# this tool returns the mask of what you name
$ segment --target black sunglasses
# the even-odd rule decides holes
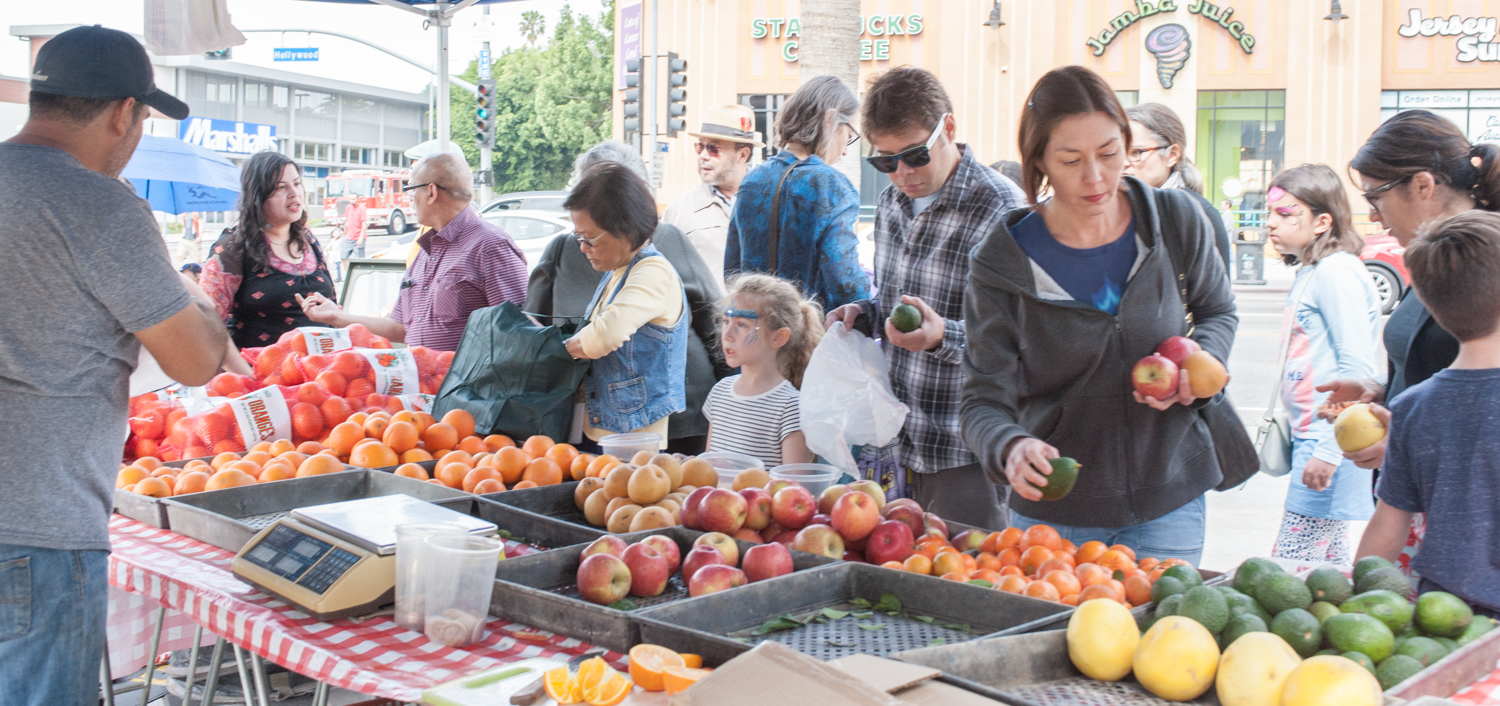
[[[435,182],[428,182],[424,183],[410,185],[402,188],[401,191],[407,193],[428,186],[434,186],[440,190],[451,193],[450,190]]]
[[[903,162],[913,168],[920,168],[925,166],[931,161],[931,154],[930,150],[941,134],[947,117],[951,114],[944,114],[939,120],[925,144],[893,155],[872,155],[865,159],[873,168],[882,173],[894,173],[898,168],[898,163]]]

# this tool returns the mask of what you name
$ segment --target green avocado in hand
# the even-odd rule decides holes
[[[1042,494],[1042,500],[1054,501],[1061,499],[1070,493],[1077,479],[1078,470],[1082,467],[1076,460],[1066,457],[1051,459],[1052,472],[1048,477],[1046,486],[1037,488]]]
[[[920,328],[923,318],[919,309],[915,306],[903,303],[893,309],[889,319],[895,329],[903,333],[910,333]]]

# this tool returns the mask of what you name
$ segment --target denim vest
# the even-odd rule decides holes
[[[615,351],[594,361],[584,382],[589,426],[621,433],[639,429],[686,408],[685,389],[687,344],[691,315],[684,292],[682,314],[674,325],[667,327],[648,322],[642,326]],[[653,246],[647,245],[633,259],[607,301],[611,303],[623,287],[635,265],[647,257],[661,255]],[[600,282],[586,311],[592,316],[610,281],[607,275]]]

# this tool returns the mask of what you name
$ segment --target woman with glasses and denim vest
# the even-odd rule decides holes
[[[1472,210],[1500,211],[1500,151],[1492,144],[1471,145],[1461,130],[1447,119],[1422,109],[1400,112],[1379,126],[1350,162],[1351,178],[1369,206],[1370,220],[1383,226],[1403,247],[1453,216]],[[1383,339],[1388,359],[1388,376],[1384,384],[1374,379],[1340,379],[1318,387],[1318,392],[1328,392],[1329,411],[1339,408],[1334,403],[1374,402],[1374,414],[1389,426],[1390,416],[1383,404],[1450,365],[1458,354],[1458,341],[1440,326],[1409,287],[1385,325]],[[1378,468],[1385,458],[1385,439],[1365,449],[1343,454],[1362,468]],[[1368,554],[1362,546],[1357,556]]]
[[[1158,189],[1177,189],[1194,196],[1205,213],[1214,213],[1213,205],[1203,196],[1204,182],[1201,173],[1187,154],[1185,129],[1179,117],[1168,106],[1158,103],[1145,103],[1127,108],[1133,141],[1125,172]],[[1224,261],[1226,274],[1233,280],[1233,265],[1229,229],[1222,218],[1211,219],[1215,246]]]
[[[741,272],[765,272],[791,281],[827,311],[849,303],[870,298],[870,282],[859,261],[854,227],[859,214],[859,195],[847,177],[832,167],[860,137],[853,125],[859,105],[852,91],[833,76],[811,78],[786,101],[775,124],[775,143],[782,151],[746,175],[736,198],[727,234],[723,271],[727,279]]]
[[[588,169],[563,204],[573,220],[577,242],[593,269],[605,273],[585,311],[588,321],[565,345],[574,358],[594,361],[584,383],[584,435],[594,443],[611,434],[639,431],[658,434],[665,449],[670,414],[685,410],[686,359],[691,318],[681,278],[668,260],[650,243],[658,222],[653,195],[644,181],[625,165],[605,161]]]

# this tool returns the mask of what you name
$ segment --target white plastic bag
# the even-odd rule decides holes
[[[808,447],[827,462],[853,475],[859,475],[850,449],[852,445],[886,445],[894,439],[903,425],[910,408],[895,398],[890,388],[888,364],[878,344],[862,334],[846,330],[841,322],[836,322],[827,332],[813,353],[804,374],[800,397],[800,420]]]

